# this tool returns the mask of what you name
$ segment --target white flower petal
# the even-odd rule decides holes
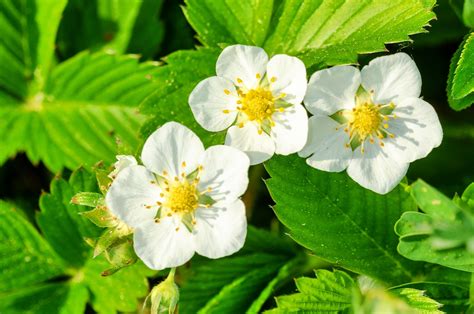
[[[297,152],[303,148],[306,142],[308,133],[308,117],[306,111],[302,105],[294,105],[287,108],[282,112],[275,112],[272,116],[276,125],[271,130],[271,136],[275,143],[275,151],[277,154],[288,155]]]
[[[398,118],[387,121],[389,126],[388,131],[396,135],[393,139],[387,138],[385,143],[386,149],[390,151],[391,156],[402,162],[412,162],[418,159],[426,157],[430,153],[433,148],[438,147],[441,143],[443,135],[442,128],[437,115],[433,107],[422,99],[412,97],[396,100],[396,107],[393,112]]]
[[[161,190],[157,185],[150,182],[156,180],[154,175],[144,167],[139,165],[135,165],[126,168],[119,173],[109,189],[106,196],[106,203],[111,212],[128,225],[132,227],[136,227],[148,220],[152,221],[156,214],[157,210],[156,202],[161,200],[160,194]],[[150,209],[144,206],[152,206]]]
[[[206,130],[215,132],[223,130],[227,128],[235,121],[237,114],[237,109],[236,111],[238,96],[235,87],[231,81],[225,78],[214,76],[201,81],[193,90],[189,97],[189,104],[196,120]],[[230,111],[227,113],[223,111]]]
[[[210,196],[216,201],[222,201],[233,202],[245,192],[248,184],[248,170],[250,161],[246,154],[235,148],[229,146],[217,145],[207,149],[201,162],[203,169],[198,186],[198,190],[205,191],[208,187],[212,190],[206,194]]]
[[[194,237],[188,230],[179,220],[181,218],[175,216],[162,218],[159,223],[155,223],[152,219],[134,230],[134,248],[137,255],[149,268],[156,270],[161,270],[166,268],[177,267],[182,265],[191,259],[195,252]]]
[[[282,54],[272,57],[268,63],[267,68],[267,78],[269,81],[272,92],[275,97],[283,94],[287,95],[281,99],[292,104],[301,104],[305,95],[307,86],[306,71],[304,63],[298,58]]]
[[[137,161],[134,156],[128,155],[117,155],[116,157],[117,161],[114,164],[114,169],[108,176],[113,179],[117,176],[119,172],[128,167],[133,165],[137,165]]]
[[[397,186],[405,175],[408,169],[409,165],[408,163],[399,162],[391,157],[386,150],[376,143],[372,144],[369,141],[364,144],[365,151],[362,155],[360,145],[354,152],[353,158],[350,163],[347,169],[348,175],[355,181],[362,186],[379,194],[385,194],[389,192]]]
[[[352,149],[345,146],[349,141],[349,137],[341,127],[339,123],[329,117],[323,116],[314,116],[309,119],[309,132],[307,144],[299,154],[302,158],[314,154],[306,160],[307,164],[317,169],[332,172],[339,172],[345,170],[353,156]]]
[[[161,175],[165,171],[172,176],[178,176],[183,172],[189,174],[197,168],[199,160],[204,152],[204,146],[198,137],[188,128],[176,122],[168,122],[153,133],[146,141],[143,148],[141,157],[142,161],[147,168],[157,174]],[[182,165],[185,161],[185,166]]]
[[[308,111],[315,115],[331,115],[336,112],[343,109],[349,109],[355,107],[355,96],[361,81],[360,76],[360,72],[357,68],[350,66],[336,66],[331,68],[315,72],[311,77],[308,85],[308,89],[304,99],[304,103]]]
[[[417,97],[420,95],[422,82],[420,73],[414,61],[406,53],[397,53],[392,55],[375,58],[366,66],[361,70],[362,84],[367,91],[374,91],[374,102],[380,104],[386,104],[398,97]]]
[[[262,79],[264,76],[268,60],[268,56],[262,48],[252,46],[238,45],[233,45],[225,48],[220,55],[216,64],[216,72],[218,76],[227,78],[233,82],[236,86],[243,86],[248,89],[253,89],[257,87],[260,81],[257,77],[257,73]],[[243,83],[239,82],[238,79],[242,80]]]
[[[234,147],[246,153],[250,160],[250,164],[253,165],[261,163],[272,157],[275,151],[275,144],[268,134],[263,132],[259,135],[257,126],[250,122],[248,122],[242,128],[235,126],[230,127],[228,130],[225,141],[225,145]]]
[[[211,258],[219,258],[233,254],[242,248],[245,241],[247,229],[247,224],[244,204],[241,200],[237,200],[229,204],[225,204],[205,209],[197,209],[196,214],[195,238],[196,252],[199,254]]]

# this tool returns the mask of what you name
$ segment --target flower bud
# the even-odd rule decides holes
[[[167,278],[162,282],[154,287],[149,295],[145,301],[144,307],[148,307],[150,304],[150,313],[153,314],[163,313],[167,313],[171,314],[176,312],[177,306],[179,299],[179,289],[174,280],[175,267],[170,272]]]

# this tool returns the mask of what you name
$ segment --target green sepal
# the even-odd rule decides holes
[[[188,231],[192,233],[193,232],[194,226],[193,222],[194,220],[194,216],[191,214],[185,214],[184,216],[183,214],[182,220],[181,220],[183,224],[184,224]]]
[[[90,192],[80,192],[75,195],[71,200],[72,205],[73,204],[80,205],[91,207],[95,207],[103,205],[105,205],[105,200],[103,195],[98,193]]]
[[[112,215],[105,205],[99,205],[94,209],[90,211],[82,212],[80,214],[88,219],[93,223],[99,227],[104,228],[109,228],[117,226],[118,223],[116,218]]]
[[[114,245],[116,245],[121,242],[121,240],[131,234],[131,229],[125,226],[121,226],[123,227],[109,228],[100,236],[95,245],[94,250],[93,257],[95,258]]]
[[[201,195],[200,195],[198,200],[199,204],[204,205],[211,206],[217,202],[211,198],[213,197],[211,197],[205,194]]]
[[[195,170],[188,175],[186,177],[188,181],[192,181],[196,179],[198,177],[199,173],[199,168]]]
[[[110,169],[105,169],[102,164],[97,164],[95,170],[96,176],[99,188],[101,192],[105,195],[107,192],[112,182],[112,179],[108,176],[111,171]]]
[[[125,267],[131,266],[137,262],[138,258],[135,253],[133,246],[132,235],[128,235],[130,236],[123,237],[117,242],[104,252],[105,257],[112,266],[111,268],[105,270],[100,274],[103,276],[108,276],[113,274]]]

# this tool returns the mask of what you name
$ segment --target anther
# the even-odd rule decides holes
[[[224,114],[228,114],[231,112],[227,109],[226,109],[222,111]]]
[[[158,201],[155,203],[159,206],[163,205],[162,204],[162,203]]]
[[[239,126],[238,124],[239,128],[243,128],[244,127],[244,123],[239,123]]]
[[[186,167],[186,163],[184,160],[181,165],[183,168]]]
[[[236,80],[239,84],[243,83],[242,79],[241,78],[237,78]]]
[[[174,178],[175,181],[179,181],[179,179],[176,175]]]
[[[228,95],[231,93],[228,89],[224,89],[224,93]]]
[[[269,80],[273,83],[276,82],[277,78],[275,77],[273,77]]]
[[[260,73],[257,73],[256,76],[257,79],[260,79],[261,77]]]

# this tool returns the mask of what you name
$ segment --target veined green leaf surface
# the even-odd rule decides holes
[[[451,107],[456,110],[461,110],[471,106],[474,101],[474,32],[471,32],[462,43],[452,58],[449,73],[447,86],[448,100]]]
[[[0,235],[6,237],[0,246],[1,263],[6,263],[0,274],[0,313],[82,313],[88,302],[97,313],[134,312],[138,310],[140,299],[145,297],[148,291],[148,283],[145,277],[153,273],[141,263],[125,268],[111,276],[104,277],[100,274],[111,265],[102,256],[92,259],[93,249],[85,244],[84,238],[92,237],[102,231],[82,216],[79,212],[89,209],[70,203],[72,197],[80,191],[94,192],[98,190],[94,175],[80,168],[72,174],[69,180],[55,179],[51,186],[51,192],[42,196],[40,203],[41,211],[38,217],[38,222],[44,238],[27,222],[10,208],[6,208],[0,202]],[[47,282],[51,278],[55,283]],[[17,267],[21,260],[22,267]],[[15,263],[14,267],[8,263]]]
[[[0,200],[0,293],[16,288],[41,282],[50,279],[63,273],[65,269],[65,265],[63,263],[51,247],[34,228],[31,224],[22,217],[14,206]]]
[[[42,161],[50,170],[57,171],[65,167],[72,169],[80,165],[92,165],[101,160],[110,163],[115,159],[117,140],[133,148],[138,145],[138,130],[143,119],[135,107],[154,89],[153,76],[158,67],[155,62],[139,63],[135,55],[120,56],[102,53],[90,54],[86,52],[74,57],[56,67],[52,73],[46,89],[24,103],[3,104],[0,108],[0,132],[3,138],[0,148],[0,163],[20,151],[25,151],[32,162]]]
[[[297,242],[311,250],[319,257],[355,272],[373,277],[387,283],[398,284],[409,281],[419,270],[420,265],[406,259],[396,251],[397,239],[392,227],[403,212],[417,210],[409,194],[399,187],[385,196],[379,195],[363,188],[353,181],[344,173],[331,173],[319,171],[307,165],[304,160],[295,155],[285,157],[275,156],[265,164],[271,178],[266,182],[272,197],[276,204],[274,210],[278,218],[289,230],[290,236]]]
[[[211,133],[203,129],[195,120],[188,103],[189,94],[200,81],[208,77],[216,75],[215,70],[215,64],[219,53],[219,49],[205,48],[191,51],[184,50],[175,52],[163,59],[166,64],[158,68],[155,77],[155,91],[141,103],[140,108],[142,112],[154,116],[144,126],[142,130],[143,137],[146,137],[167,121],[175,121],[183,124],[192,129],[201,139],[205,145],[222,144],[224,141],[224,132],[215,133]]]
[[[259,313],[262,306],[270,296],[281,284],[290,280],[297,274],[305,271],[304,267],[306,260],[305,255],[295,255],[292,244],[268,232],[249,227],[246,243],[243,249],[233,256],[217,260],[197,259],[193,260],[193,267],[187,279],[182,286],[180,300],[180,313]]]
[[[67,4],[58,32],[58,47],[60,58],[65,59],[71,57],[81,51],[88,49],[93,50],[110,50],[119,53],[137,53],[148,59],[156,52],[163,38],[164,27],[159,19],[159,15],[163,0],[103,0],[93,1],[71,0]]]
[[[382,0],[378,1],[364,0],[314,0],[252,1],[252,3],[234,0],[208,0],[204,1],[187,0],[184,11],[188,20],[197,32],[202,43],[208,46],[216,46],[220,44],[244,44],[262,46],[271,54],[283,53],[300,56],[308,67],[314,65],[321,66],[342,63],[356,63],[358,54],[384,51],[386,43],[410,41],[409,35],[427,31],[424,29],[435,16],[432,10],[435,0],[415,0],[411,1],[397,0]]]

